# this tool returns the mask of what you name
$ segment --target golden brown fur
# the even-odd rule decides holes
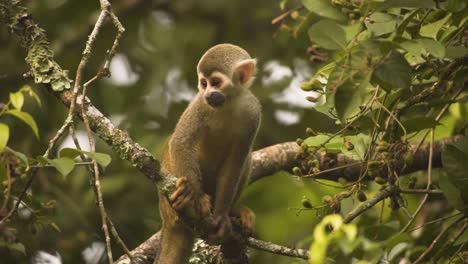
[[[234,206],[250,174],[252,145],[260,123],[261,115],[261,108],[258,101],[248,88],[254,78],[256,61],[250,58],[249,54],[239,47],[229,44],[221,44],[210,49],[204,54],[197,67],[200,80],[207,80],[206,87],[199,83],[199,91],[180,118],[173,133],[167,143],[161,159],[163,168],[178,179],[176,191],[171,195],[170,200],[160,194],[160,213],[163,222],[161,252],[155,263],[170,264],[182,264],[187,262],[191,252],[194,236],[191,230],[181,222],[175,211],[194,205],[206,214],[212,213],[218,228],[212,237],[214,241],[220,242],[231,231],[229,215],[238,215],[248,228],[253,228],[253,215],[249,209],[240,209]],[[213,93],[222,98],[221,105],[213,105],[208,96]],[[213,82],[213,78],[220,80],[220,84]]]

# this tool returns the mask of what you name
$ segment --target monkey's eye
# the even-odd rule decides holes
[[[202,79],[200,82],[202,87],[205,88],[207,87],[207,83],[206,79]]]
[[[211,81],[211,85],[215,87],[219,87],[221,85],[222,81],[218,78],[213,78]]]

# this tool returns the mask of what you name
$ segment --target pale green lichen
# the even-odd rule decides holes
[[[9,28],[11,32],[19,38],[20,44],[28,49],[28,53],[25,60],[30,65],[32,74],[33,74],[35,83],[40,84],[50,84],[54,91],[61,91],[65,89],[70,89],[72,81],[68,77],[68,72],[62,69],[53,58],[53,53],[50,49],[48,40],[43,29],[42,29],[32,20],[31,16],[27,13],[27,9],[23,6],[19,0],[13,0],[9,1],[3,1],[0,5],[0,15],[2,20]]]

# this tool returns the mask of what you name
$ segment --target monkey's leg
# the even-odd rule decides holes
[[[242,233],[249,236],[253,234],[254,233],[255,221],[255,214],[252,210],[247,207],[234,207],[230,212],[230,216],[237,218],[240,220],[242,231]]]
[[[194,234],[179,218],[177,214],[163,195],[159,195],[159,200],[160,214],[163,222],[162,229],[161,246],[159,256],[155,261],[155,264],[186,264],[191,254],[194,238]]]

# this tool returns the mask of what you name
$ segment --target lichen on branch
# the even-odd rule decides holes
[[[68,72],[62,69],[53,58],[53,53],[49,46],[49,42],[44,31],[33,22],[31,14],[28,14],[27,9],[21,4],[19,0],[2,0],[0,7],[0,16],[3,23],[7,25],[11,33],[18,37],[20,45],[27,49],[26,61],[31,67],[31,71],[36,84],[50,84],[54,91],[61,91],[65,89],[69,89],[72,81],[68,77]]]

